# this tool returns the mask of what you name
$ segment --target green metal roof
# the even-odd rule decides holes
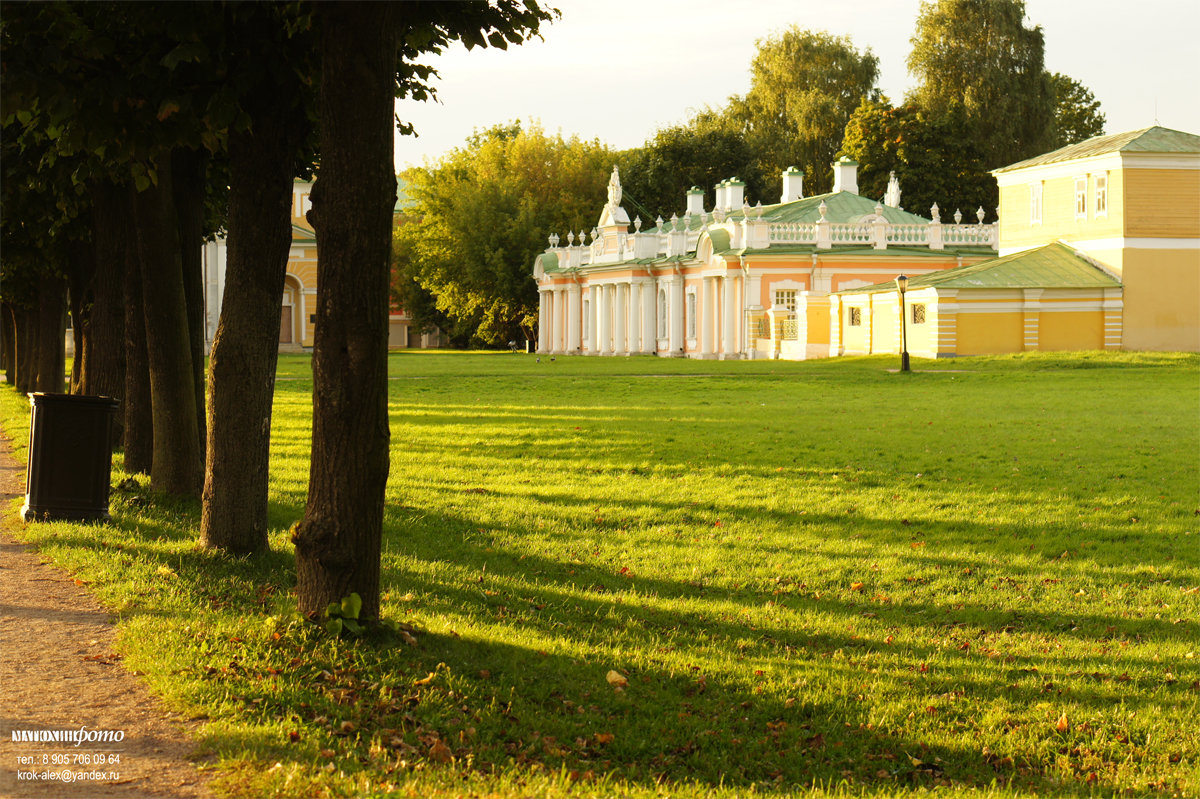
[[[992,175],[1029,167],[1091,157],[1116,152],[1169,153],[1200,153],[1200,135],[1155,126],[1129,132],[1095,137],[1033,158],[994,170]]]
[[[823,201],[826,205],[826,219],[832,223],[853,223],[874,214],[877,201],[849,192],[840,192],[812,196],[786,203],[762,206],[762,220],[769,222],[794,223],[814,223],[820,220],[819,207]],[[930,219],[905,211],[880,204],[882,208],[882,216],[891,224],[928,224]],[[744,215],[741,208],[727,212],[727,220],[741,220]],[[692,215],[688,230],[699,230],[702,226],[699,215]],[[643,232],[661,232],[672,229],[669,220],[661,227],[650,228]],[[709,211],[708,215],[710,220],[713,212]]]
[[[975,288],[993,289],[1054,288],[1116,288],[1122,286],[1119,281],[1081,256],[1072,248],[1058,241],[1042,247],[993,259],[976,264],[953,268],[910,278],[907,291],[930,287],[952,289]],[[874,293],[895,290],[895,282],[889,281],[876,285],[836,292],[840,294]]]
[[[292,243],[315,243],[315,232],[302,226],[292,224]]]

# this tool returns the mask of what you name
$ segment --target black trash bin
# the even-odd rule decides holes
[[[106,521],[110,519],[108,507],[114,420],[119,401],[107,397],[38,393],[30,393],[29,398],[32,406],[26,500],[20,514],[24,521],[70,520],[75,521]]]

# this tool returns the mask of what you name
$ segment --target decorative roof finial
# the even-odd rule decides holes
[[[607,191],[608,202],[611,207],[615,208],[620,205],[622,198],[622,190],[619,177],[618,167],[614,164]]]

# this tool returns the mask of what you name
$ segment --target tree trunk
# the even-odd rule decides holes
[[[26,307],[16,308],[16,338],[17,388],[20,393],[27,394],[36,390],[36,379],[37,375],[36,364],[37,353],[36,318],[36,310]]]
[[[288,114],[287,93],[274,91],[252,115],[252,132],[230,134],[230,194],[227,227],[228,254],[222,310],[210,356],[208,437],[200,541],[203,546],[241,553],[265,551],[268,547],[269,450],[273,393],[277,362],[282,294],[291,240],[291,205],[296,146],[305,123],[303,114]]]
[[[10,303],[4,301],[0,306],[0,351],[2,351],[2,363],[5,374],[5,382],[15,387],[17,383],[17,360],[16,345],[17,337],[16,318],[14,309]]]
[[[299,609],[304,613],[320,613],[328,604],[356,591],[363,601],[361,618],[369,623],[378,619],[383,503],[389,464],[389,431],[387,409],[387,340],[390,237],[396,185],[392,165],[393,101],[398,6],[386,3],[330,3],[320,5],[323,73],[320,94],[321,164],[314,190],[312,215],[319,250],[317,319],[313,360],[314,386],[313,439],[308,502],[302,522],[293,535],[296,548]]]
[[[84,321],[83,349],[85,354],[83,376],[79,393],[123,400],[126,392],[125,379],[125,330],[124,285],[132,230],[131,209],[127,190],[108,181],[90,186],[93,209],[93,229],[94,271],[90,286],[91,307]],[[114,433],[114,443],[121,442],[123,435],[123,408],[118,410]]]
[[[205,184],[207,173],[207,159],[203,151],[178,148],[172,154],[173,198],[177,213],[187,320],[192,363],[199,445],[202,457],[206,443],[205,395],[205,311],[202,254],[203,240]]]
[[[197,414],[178,225],[173,202],[170,154],[156,158],[157,183],[134,195],[134,209],[141,266],[144,316],[150,379],[154,442],[150,484],[156,490],[179,495],[199,495],[203,479],[203,458],[198,437]]]
[[[36,335],[37,339],[37,351],[35,391],[56,394],[65,393],[65,338],[66,284],[64,278],[44,272],[39,280]]]
[[[123,446],[125,471],[132,473],[150,474],[153,458],[153,433],[151,393],[143,305],[140,257],[136,245],[131,241],[125,252],[124,298],[125,376],[123,398],[124,410],[123,417],[124,425]],[[132,212],[132,191],[126,192],[123,201]]]
[[[67,286],[68,310],[72,320],[71,328],[74,345],[68,392],[72,394],[80,394],[87,369],[86,330],[86,323],[91,311],[91,287],[95,270],[94,249],[90,241],[75,241],[70,246],[71,257],[66,272]]]

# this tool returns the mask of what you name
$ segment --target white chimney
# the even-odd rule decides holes
[[[704,200],[704,191],[695,185],[686,192],[686,213],[694,216],[698,216],[704,212],[703,204]]]
[[[714,185],[715,195],[714,210],[727,208],[726,201],[726,193],[727,181],[723,181]]]
[[[782,173],[783,184],[781,198],[781,203],[786,203],[795,201],[803,198],[803,183],[804,173],[792,165]]]
[[[858,162],[844,156],[832,164],[834,171],[834,193],[844,191],[854,194],[858,194],[857,179],[857,172]]]
[[[726,196],[727,204],[724,206],[726,210],[736,211],[741,209],[744,204],[744,199],[745,183],[740,181],[736,176],[726,181]]]

